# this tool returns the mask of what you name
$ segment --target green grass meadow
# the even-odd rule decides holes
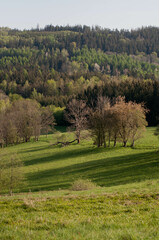
[[[159,239],[159,139],[153,135],[155,128],[148,128],[143,139],[137,140],[135,148],[128,147],[124,149],[119,143],[116,148],[112,147],[104,149],[95,147],[92,141],[83,140],[79,145],[75,144],[65,147],[50,145],[55,141],[56,135],[42,136],[38,142],[31,142],[9,147],[1,150],[1,158],[17,153],[24,163],[22,170],[25,176],[24,183],[19,188],[15,190],[16,193],[12,196],[3,193],[0,197],[0,239],[5,240],[35,239],[80,240],[100,240],[105,239],[116,240],[146,240],[151,239],[155,240]],[[97,185],[96,189],[84,191],[71,191],[71,184],[78,179],[89,179]],[[70,139],[73,137],[69,134]]]

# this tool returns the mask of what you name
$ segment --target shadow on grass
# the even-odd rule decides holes
[[[38,152],[43,151],[51,148],[49,147],[51,146],[39,146],[37,147],[32,147],[22,150],[21,150],[17,153],[21,154],[26,153],[30,152],[28,153],[33,152]]]
[[[27,176],[31,186],[32,190],[53,190],[61,188],[62,189],[68,188],[75,179],[83,177],[84,178],[89,178],[96,182],[99,186],[112,186],[130,183],[142,181],[148,179],[152,179],[159,178],[159,154],[156,152],[147,152],[149,153],[144,153],[128,155],[120,157],[105,158],[88,162],[76,164],[72,164],[71,166],[64,167],[56,169],[51,169],[34,173]],[[89,154],[93,149],[85,149],[85,154]]]
[[[104,152],[113,151],[114,151],[114,148],[106,149],[108,150],[101,148],[102,149],[98,149],[95,147],[83,147],[82,149],[81,145],[79,149],[77,145],[77,149],[70,149],[66,150],[66,148],[62,148],[58,146],[56,146],[57,149],[58,147],[60,151],[55,153],[53,152],[49,153],[51,154],[50,156],[46,156],[39,158],[40,157],[29,160],[27,160],[24,162],[26,166],[38,164],[43,163],[52,162],[62,160],[75,158],[82,157],[92,154],[96,154]],[[47,147],[43,148],[37,148],[37,150],[29,150],[29,152],[42,150],[46,150],[49,149],[50,151],[50,147]]]

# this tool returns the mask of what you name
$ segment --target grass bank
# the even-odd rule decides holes
[[[119,145],[115,148],[111,147],[107,149],[101,148],[99,149],[92,145],[92,141],[84,141],[79,145],[74,144],[63,148],[59,146],[51,146],[55,136],[49,135],[48,138],[41,136],[39,142],[32,142],[10,147],[3,150],[3,155],[11,156],[15,151],[25,163],[22,169],[25,175],[24,185],[15,191],[19,192],[10,197],[6,195],[0,195],[0,239],[5,240],[19,240],[23,239],[30,240],[43,239],[54,240],[127,240],[147,240],[151,239],[155,240],[159,240],[159,166],[159,141],[153,134],[155,128],[148,128],[144,138],[138,141],[134,149],[129,147],[124,148]],[[98,187],[87,191],[71,191],[70,188],[72,182],[79,178],[88,179],[96,183]]]

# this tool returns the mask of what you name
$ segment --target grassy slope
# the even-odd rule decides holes
[[[62,148],[59,146],[50,146],[50,144],[53,140],[52,134],[47,138],[44,136],[41,137],[39,142],[22,144],[5,149],[7,155],[11,155],[15,152],[17,152],[25,164],[24,170],[28,182],[26,187],[22,190],[27,191],[30,189],[33,191],[38,190],[55,190],[68,188],[75,179],[80,178],[88,178],[95,182],[101,186],[114,186],[137,182],[152,179],[159,179],[159,156],[157,152],[159,145],[157,137],[153,136],[154,128],[149,128],[144,138],[137,142],[135,149],[129,148],[123,148],[119,146],[114,149],[113,147],[105,149],[101,148],[99,149],[92,145],[92,142],[83,141],[79,146],[75,144],[67,147]]]
[[[51,136],[47,139],[43,136],[38,143],[29,143],[7,148],[7,154],[11,154],[16,151],[24,161],[25,165],[24,170],[28,180],[28,185],[22,189],[26,191],[29,189],[36,190],[43,190],[46,192],[34,193],[25,193],[11,197],[1,196],[0,207],[0,239],[60,239],[98,240],[106,239],[133,240],[159,239],[158,223],[159,221],[159,159],[158,149],[159,143],[157,139],[153,134],[154,128],[149,128],[144,139],[140,140],[135,149],[128,148],[124,149],[119,146],[115,149],[98,149],[93,146],[91,142],[84,142],[80,145],[69,146],[65,148],[55,147],[50,147]],[[90,178],[99,185],[104,187],[89,191],[77,192],[72,192],[68,190],[63,190],[51,192],[45,190],[50,190],[67,189],[71,184],[73,180],[80,177]]]

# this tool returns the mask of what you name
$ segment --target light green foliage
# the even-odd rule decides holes
[[[49,95],[55,95],[57,91],[56,81],[52,79],[51,79],[47,81],[47,90]]]
[[[52,111],[55,118],[56,123],[59,125],[63,125],[64,123],[63,124],[64,118],[64,113],[65,107],[60,108],[62,107],[57,107],[53,105],[49,105],[50,110]]]
[[[10,93],[9,96],[10,101],[13,102],[18,100],[22,100],[23,99],[21,95],[17,94],[14,94]]]
[[[7,89],[7,81],[5,80],[3,80],[1,84],[0,82],[0,87],[5,93]]]
[[[106,71],[107,69],[107,73],[111,73],[113,75],[124,74],[125,70],[127,70],[131,71],[132,75],[136,77],[140,77],[144,78],[148,75],[145,74],[150,74],[155,72],[155,68],[158,69],[156,66],[147,62],[147,58],[143,59],[137,56],[129,56],[126,54],[117,54],[119,55],[113,54],[107,54],[100,50],[90,49],[86,46],[81,49],[82,50],[79,49],[75,50],[74,55],[71,59],[72,61],[76,61],[79,63],[83,62],[88,65],[92,67],[92,69],[94,68],[95,64],[100,66],[102,68],[103,66]],[[157,71],[156,71],[155,75],[158,75]],[[131,69],[135,69],[134,71]]]
[[[0,112],[4,112],[10,105],[9,99],[7,100],[0,100]]]
[[[4,93],[0,91],[0,113],[6,112],[5,111],[8,107],[9,109],[10,104],[10,100],[9,99]]]

